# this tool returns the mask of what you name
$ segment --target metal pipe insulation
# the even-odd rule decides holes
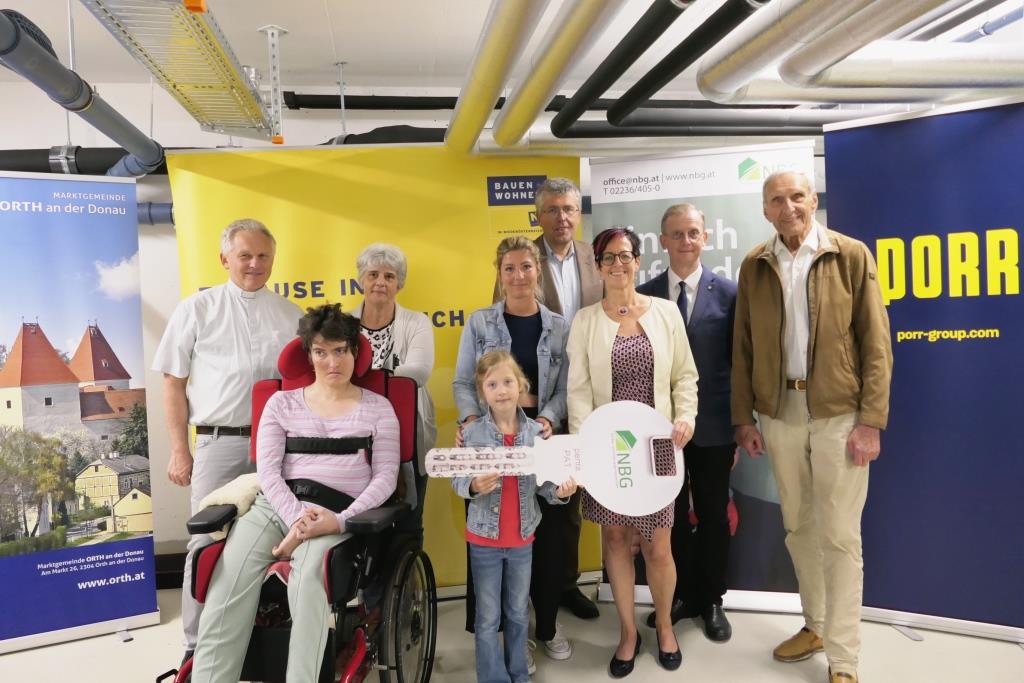
[[[966,4],[972,0],[878,0],[869,7],[839,23],[809,44],[795,51],[779,65],[778,71],[783,80],[792,85],[803,86],[825,84],[838,85],[829,80],[828,73],[830,68],[872,42],[880,39],[913,20],[934,11],[947,13]]]
[[[163,162],[164,155],[162,147],[139,130],[95,93],[79,75],[63,66],[57,59],[44,33],[24,16],[10,10],[1,10],[0,15],[0,62],[39,87],[53,100],[66,109],[76,114],[129,152],[106,172],[110,175],[144,175],[158,168]]]
[[[525,48],[549,0],[493,0],[474,54],[473,62],[457,103],[445,137],[446,144],[454,151],[465,153],[472,149],[485,125],[507,81],[509,75]]]
[[[840,3],[829,0],[775,0],[761,11],[756,12],[707,52],[700,65],[697,77],[698,87],[707,98],[720,102],[731,102],[734,93],[754,79],[765,67],[783,59],[870,4],[872,0],[850,0]]]
[[[530,77],[515,89],[493,126],[494,138],[500,145],[513,146],[528,130],[558,90],[571,65],[590,49],[623,5],[624,0],[566,0],[545,36]]]

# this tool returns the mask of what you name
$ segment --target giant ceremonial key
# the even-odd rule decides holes
[[[536,475],[538,484],[549,481],[559,484],[571,477],[602,505],[613,512],[636,516],[654,513],[673,502],[681,489],[684,473],[682,449],[674,448],[670,438],[672,423],[653,408],[635,401],[619,401],[606,404],[593,411],[584,421],[578,435],[555,435],[546,440],[536,439],[532,447],[475,447],[430,449],[426,456],[426,471],[430,476],[442,478],[497,473],[504,475]]]

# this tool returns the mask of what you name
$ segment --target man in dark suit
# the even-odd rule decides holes
[[[691,204],[678,204],[668,208],[662,217],[660,243],[669,254],[670,268],[636,289],[640,293],[677,301],[686,326],[689,341],[699,374],[698,389],[698,413],[693,438],[685,448],[686,479],[675,505],[675,522],[672,532],[672,549],[677,567],[677,584],[672,609],[673,623],[684,617],[703,617],[705,635],[712,641],[723,642],[731,638],[731,626],[722,607],[722,598],[726,590],[726,572],[730,537],[727,509],[729,498],[729,477],[734,458],[735,446],[730,404],[730,380],[736,283],[701,266],[700,256],[708,237],[702,212]],[[689,501],[691,494],[697,522],[695,529],[689,522]]]

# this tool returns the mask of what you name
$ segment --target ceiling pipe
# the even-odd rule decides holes
[[[358,109],[372,111],[418,111],[455,109],[457,97],[419,96],[356,96],[346,95],[346,110]],[[337,95],[305,94],[287,91],[283,93],[285,105],[291,110],[315,109],[336,110],[341,106]],[[656,99],[645,103],[645,108],[723,108],[723,106],[706,100]],[[569,98],[562,95],[556,95],[543,110],[549,112],[562,112],[569,104]],[[605,111],[615,104],[616,100],[601,98],[589,104],[588,111]],[[504,106],[505,98],[501,97],[495,102],[494,109],[499,111]]]
[[[767,4],[768,0],[728,0],[696,28],[647,73],[625,92],[615,105],[608,112],[607,118],[610,123],[621,126],[645,125],[629,116],[649,100],[755,12]]]
[[[577,156],[634,156],[639,152],[660,152],[713,147],[723,147],[740,144],[751,144],[759,142],[776,142],[792,140],[805,140],[808,136],[795,134],[782,137],[756,137],[736,136],[726,133],[716,137],[640,136],[625,137],[564,139],[556,136],[550,131],[550,121],[541,116],[517,144],[509,147],[501,146],[493,139],[493,129],[484,129],[475,149],[478,153],[518,155],[531,154]],[[596,121],[610,128],[610,124]]]
[[[175,225],[174,219],[173,204],[167,203],[141,202],[137,204],[137,222],[141,225],[157,225],[166,224]]]
[[[578,58],[589,50],[624,4],[624,0],[566,0],[544,37],[538,58],[532,67],[530,77],[515,89],[494,124],[494,138],[499,144],[507,146],[514,145],[530,128],[545,106],[557,92],[568,71]]]
[[[773,64],[807,44],[870,4],[872,0],[848,0],[838,3],[833,0],[774,0],[761,11],[756,12],[707,52],[700,65],[697,77],[698,88],[709,100],[731,103],[733,94],[754,79],[766,65]]]
[[[127,153],[121,148],[84,148],[76,146],[60,146],[49,149],[0,150],[0,170],[15,172],[38,173],[56,173],[94,175],[103,175]],[[164,161],[149,174],[163,175],[167,173],[166,163]]]
[[[728,135],[733,136],[763,136],[792,135],[815,136],[824,134],[822,125],[745,125],[737,123],[715,124],[703,121],[690,125],[675,123],[665,126],[621,127],[601,121],[578,121],[562,137],[567,139],[576,138],[627,138],[634,137],[641,133],[647,137],[699,137]]]
[[[927,43],[912,41],[877,41],[863,48],[850,57],[812,78],[814,84],[828,87],[847,88],[875,87],[972,89],[981,88],[1019,88],[1024,86],[1024,46],[1000,44],[952,43]]]
[[[791,126],[816,126],[820,129],[823,124],[840,122],[867,116],[873,116],[894,112],[893,107],[866,109],[782,109],[778,108],[764,109],[670,110],[641,108],[630,116],[630,120],[636,120],[636,126],[648,127],[657,126],[727,126],[731,125],[780,127]]]
[[[890,40],[900,40],[906,38],[916,41],[927,41],[963,24],[975,17],[1006,1],[1004,0],[983,0],[946,17],[941,17],[941,22],[927,16],[907,24],[886,37]]]
[[[1024,18],[1024,8],[1018,8],[994,20],[985,23],[977,29],[958,38],[956,42],[972,42],[993,34],[1006,26]]]
[[[23,16],[10,10],[2,10],[0,14],[0,62],[39,87],[53,100],[66,109],[78,115],[102,133],[124,148],[128,153],[107,170],[107,176],[141,176],[153,171],[163,163],[164,155],[162,147],[140,131],[95,93],[79,75],[63,66],[56,58],[49,40],[39,28]]]
[[[447,146],[454,151],[466,154],[471,150],[486,124],[512,69],[522,54],[549,0],[493,0],[475,50],[473,62],[455,108],[445,139]]]
[[[588,78],[577,90],[551,122],[551,131],[561,138],[586,111],[596,109],[595,104],[604,93],[640,58],[692,3],[692,1],[654,0],[647,10]]]
[[[810,43],[794,52],[778,66],[778,71],[783,80],[792,85],[802,86],[819,85],[839,85],[828,78],[830,68],[865,46],[889,34],[893,31],[913,20],[935,11],[947,13],[963,6],[972,0],[878,0],[869,7],[844,20]]]
[[[774,71],[763,74],[738,90],[716,101],[722,104],[735,105],[741,104],[750,105],[849,104],[912,104],[951,103],[963,101],[1002,97],[1015,93],[1019,93],[1019,89],[992,89],[969,90],[942,88],[908,87],[803,87],[790,85],[781,80]]]

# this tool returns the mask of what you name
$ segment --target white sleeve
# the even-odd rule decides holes
[[[394,370],[395,375],[410,377],[414,379],[419,387],[426,386],[434,366],[435,355],[433,329],[426,315],[406,311],[402,343],[402,356],[399,360],[399,364]]]
[[[193,302],[189,299],[179,303],[172,314],[162,338],[154,355],[152,370],[185,379],[190,376],[191,359],[197,336],[197,324]]]

